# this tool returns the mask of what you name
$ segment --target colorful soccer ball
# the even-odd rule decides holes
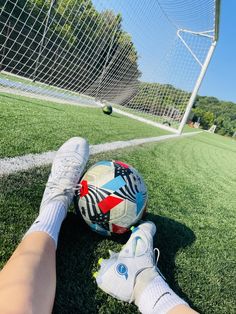
[[[90,168],[84,175],[80,182],[81,186],[79,195],[78,196],[78,208],[82,216],[91,229],[103,235],[111,235],[112,233],[121,234],[127,232],[132,225],[137,223],[142,217],[146,208],[147,198],[147,188],[140,174],[132,167],[120,161],[100,161]]]
[[[104,114],[110,115],[112,112],[112,106],[110,105],[104,105],[102,108]]]

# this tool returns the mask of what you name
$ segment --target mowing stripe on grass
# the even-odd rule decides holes
[[[56,151],[51,151],[40,154],[28,154],[24,156],[15,157],[11,158],[4,158],[0,159],[0,175],[7,175],[18,171],[27,170],[34,167],[47,165],[51,163],[55,155]],[[192,136],[202,132],[202,131],[198,132],[191,132],[185,133],[181,135],[175,134],[159,136],[160,137],[154,137],[124,141],[119,141],[108,143],[94,145],[90,145],[90,155],[99,154],[97,153],[105,152],[122,148],[130,147],[153,142],[158,142],[171,139],[184,137],[185,136]]]

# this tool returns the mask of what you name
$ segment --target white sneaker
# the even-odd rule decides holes
[[[82,138],[78,137],[73,137],[67,141],[61,146],[57,152],[52,164],[51,173],[48,180],[44,193],[40,207],[40,213],[46,208],[49,202],[54,201],[59,201],[63,203],[67,213],[67,210],[71,203],[74,195],[74,191],[83,172],[89,156],[89,146],[86,140]]]
[[[94,274],[98,285],[102,290],[116,298],[123,301],[130,302],[134,301],[134,289],[137,275],[144,270],[150,268],[156,268],[154,259],[153,242],[153,237],[156,231],[156,227],[154,223],[150,222],[146,222],[133,229],[130,238],[119,253],[110,252],[111,257],[107,260],[100,259],[99,263],[101,267],[99,271]],[[155,270],[155,277],[157,274]]]

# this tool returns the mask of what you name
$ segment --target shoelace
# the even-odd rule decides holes
[[[75,187],[73,188],[74,194],[75,196],[80,194],[80,192],[83,186],[81,185],[83,184],[77,183]]]
[[[166,278],[165,277],[157,266],[158,261],[160,256],[160,250],[158,248],[154,248],[153,250],[154,254],[154,258],[155,260],[155,256],[156,254],[156,258],[155,265],[157,270],[160,276],[166,281]]]
[[[154,248],[153,250],[154,254],[154,260],[156,255],[156,259],[155,264],[157,266],[158,261],[160,256],[160,250],[158,248]]]
[[[65,187],[64,185],[60,185],[60,183],[56,183],[50,182],[51,183],[47,183],[47,187],[51,190],[49,191],[55,190],[61,193],[61,192],[65,193],[70,192],[68,193],[73,192],[75,194],[80,188],[80,184],[77,184],[76,187],[71,186]]]

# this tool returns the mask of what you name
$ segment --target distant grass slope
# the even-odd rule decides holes
[[[208,314],[216,313],[227,314],[235,314],[235,278],[236,274],[235,261],[235,231],[236,151],[235,141],[215,135],[204,133],[192,137],[155,144],[145,145],[127,150],[120,150],[95,156],[91,159],[90,164],[102,159],[117,159],[131,164],[141,172],[147,184],[149,193],[149,213],[147,218],[153,220],[157,226],[157,234],[154,243],[161,251],[159,266],[171,287],[201,313]],[[71,211],[62,227],[57,254],[57,290],[54,313],[58,314],[89,313],[109,314],[138,313],[136,307],[116,300],[97,289],[91,273],[96,270],[99,257],[108,257],[108,249],[118,251],[121,247],[122,239],[103,238],[89,230]],[[5,263],[29,226],[36,217],[44,187],[49,171],[49,167],[11,175],[2,179],[0,186],[0,230],[1,234],[0,249],[0,268]]]
[[[22,83],[28,86],[29,87],[31,86],[35,88],[36,87],[43,88],[44,90],[51,91],[55,91],[66,92],[67,95],[71,95],[78,96],[79,94],[75,92],[67,90],[64,90],[58,87],[53,86],[51,85],[47,85],[43,83],[37,82],[39,81],[33,82],[32,80],[25,78],[21,76],[13,75],[9,73],[4,72],[0,72],[0,79],[6,79],[12,82],[15,82]]]
[[[138,138],[157,136],[169,133],[168,132],[115,113],[110,116],[103,114],[100,108],[89,108],[70,105],[55,104],[51,102],[6,94],[0,94],[0,112],[1,126],[0,149],[0,157],[9,157],[31,153],[37,153],[55,149],[63,143],[67,139],[74,136],[81,136],[87,138],[91,144],[101,143]]]

